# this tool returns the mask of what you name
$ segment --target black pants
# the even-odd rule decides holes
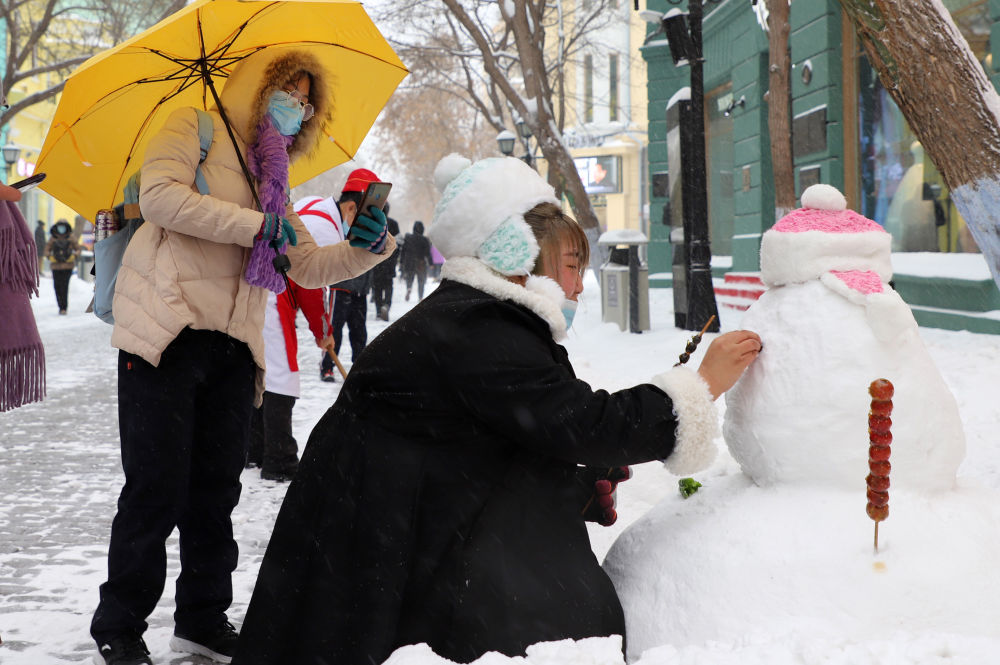
[[[298,464],[297,443],[292,433],[292,413],[296,398],[272,392],[264,392],[262,406],[254,410],[251,434],[249,460],[261,466],[262,470],[279,473],[294,473]]]
[[[54,269],[52,272],[54,288],[58,307],[60,311],[68,309],[68,293],[69,283],[73,270],[71,269]]]
[[[427,267],[426,263],[421,263],[405,274],[405,280],[407,292],[406,295],[408,300],[412,288],[414,277],[416,277],[418,294],[418,300],[422,300],[427,276]]]
[[[332,316],[332,333],[334,340],[334,351],[340,358],[340,351],[343,335],[343,327],[346,322],[352,353],[352,362],[357,360],[367,343],[366,317],[367,311],[367,294],[363,292],[336,290]],[[321,363],[321,370],[333,370],[334,365],[328,354],[324,353]]]
[[[248,346],[220,332],[185,329],[164,351],[156,368],[137,356],[121,351],[118,360],[120,433],[125,484],[118,499],[118,511],[113,522],[108,557],[108,579],[100,588],[100,601],[91,625],[91,635],[99,642],[126,632],[141,635],[147,627],[146,621],[163,592],[166,576],[166,540],[176,526],[179,530],[181,571],[176,583],[174,623],[178,631],[190,634],[209,630],[227,619],[225,612],[232,600],[231,574],[237,564],[237,546],[232,533],[231,514],[241,494],[240,474],[244,465],[251,416],[255,369]]]
[[[373,301],[377,311],[384,305],[391,306],[394,275],[390,273],[383,276],[378,274],[373,277]]]

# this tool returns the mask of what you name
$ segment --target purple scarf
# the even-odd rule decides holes
[[[4,320],[0,328],[0,413],[28,403],[42,400],[45,395],[45,367],[44,350],[29,301],[30,295],[38,295],[38,259],[34,240],[16,204],[12,202],[0,202],[0,309]]]
[[[257,140],[248,148],[248,166],[251,173],[258,181],[258,192],[263,212],[275,214],[280,217],[285,217],[288,198],[289,147],[295,138],[281,135],[274,126],[269,116],[265,115],[257,126]],[[275,293],[281,293],[286,289],[283,276],[274,269],[273,260],[279,253],[268,244],[268,239],[255,240],[245,275],[246,281],[252,285],[265,288]],[[279,252],[284,254],[286,249],[283,245]]]

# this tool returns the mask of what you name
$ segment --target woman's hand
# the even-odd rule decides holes
[[[762,343],[758,335],[751,331],[739,330],[723,334],[712,341],[698,369],[699,375],[705,380],[714,399],[733,386],[745,370],[757,357],[762,348]]]
[[[0,183],[0,201],[11,201],[13,202],[20,201],[21,197],[21,193],[18,189],[2,183]]]

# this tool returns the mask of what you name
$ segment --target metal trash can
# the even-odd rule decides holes
[[[610,247],[608,259],[601,267],[602,321],[618,323],[620,329],[636,333],[650,329],[649,316],[649,299],[648,266],[639,259],[638,249],[642,245],[648,243],[648,238],[640,232],[631,230],[616,230],[606,232],[599,237],[598,244]]]

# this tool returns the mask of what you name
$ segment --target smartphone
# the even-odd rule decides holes
[[[28,190],[34,187],[45,179],[47,173],[36,173],[22,180],[10,184],[11,187],[24,191]]]
[[[361,202],[358,206],[357,210],[357,214],[366,214],[369,207],[373,206],[381,210],[383,209],[392,186],[391,183],[383,182],[373,182],[368,185]]]

